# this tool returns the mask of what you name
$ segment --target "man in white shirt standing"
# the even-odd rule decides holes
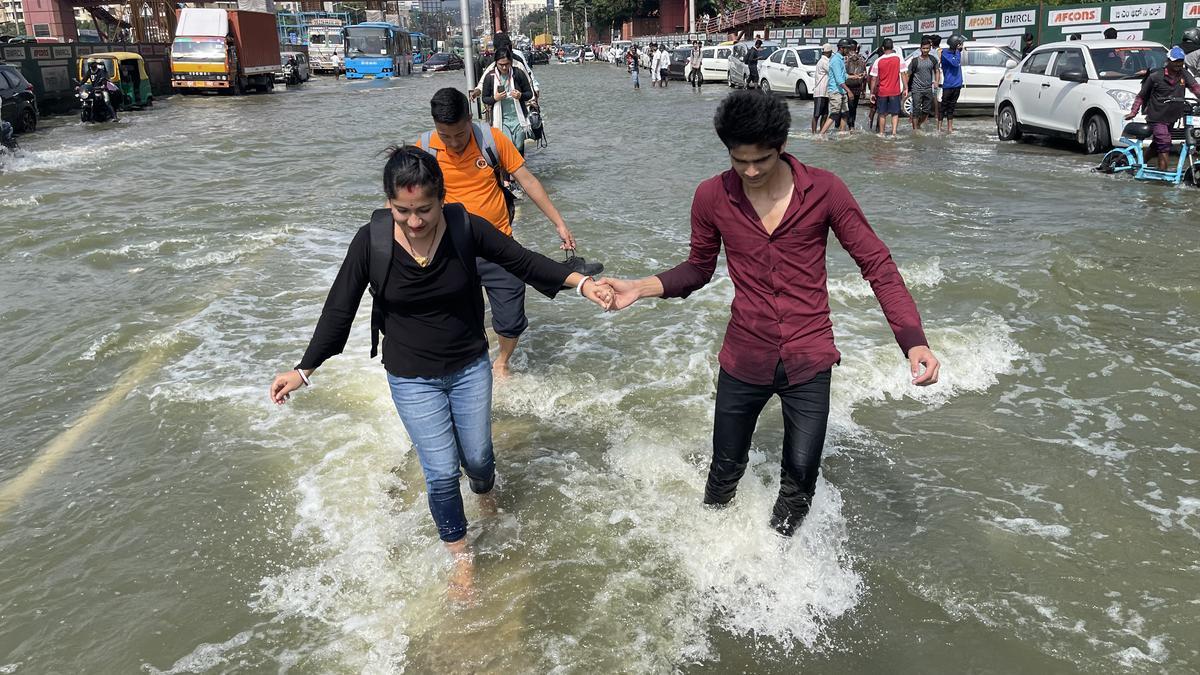
[[[659,45],[659,51],[658,55],[659,59],[658,66],[660,87],[666,88],[669,80],[669,70],[671,58],[671,53],[665,44]]]
[[[651,72],[651,88],[657,87],[660,79],[659,71],[657,66],[659,61],[659,52],[656,44],[650,44],[648,51],[648,62],[642,64],[644,67],[648,67]]]
[[[332,68],[335,76],[335,80],[340,79],[341,69],[341,59],[336,51],[332,52],[331,60]]]
[[[825,43],[822,47],[822,54],[815,67],[813,97],[814,104],[811,128],[812,133],[816,134],[822,127],[829,113],[828,78],[828,68],[833,48],[830,43]]]

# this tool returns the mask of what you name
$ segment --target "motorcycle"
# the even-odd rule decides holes
[[[102,123],[114,118],[110,111],[110,106],[105,104],[110,98],[110,93],[107,88],[101,89],[96,88],[90,83],[85,82],[77,87],[76,94],[81,103],[80,120],[85,123]]]

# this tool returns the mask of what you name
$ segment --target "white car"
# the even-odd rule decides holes
[[[702,46],[701,57],[701,71],[704,82],[714,81],[723,82],[727,81],[728,75],[728,59],[732,52],[732,45]]]
[[[1009,46],[985,41],[969,41],[965,43],[961,65],[964,84],[958,102],[959,107],[992,107],[996,96],[996,92],[1007,70],[1016,65],[1021,60],[1021,56]]]
[[[1038,47],[1019,64],[1006,73],[994,99],[994,113],[1000,140],[1015,140],[1026,134],[1068,137],[1078,141],[1087,153],[1101,153],[1118,142],[1125,124],[1125,117],[1138,93],[1145,74],[1164,65],[1167,53],[1165,47],[1155,42],[1119,40],[1084,40],[1052,43]]]
[[[760,80],[759,87],[766,92],[777,92],[802,98],[806,98],[814,94],[816,65],[821,57],[821,48],[817,46],[782,47],[775,51],[765,60],[759,63],[758,72]]]

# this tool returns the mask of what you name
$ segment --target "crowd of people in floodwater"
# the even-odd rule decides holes
[[[885,37],[876,53],[864,54],[856,40],[847,37],[821,46],[822,54],[815,68],[811,130],[815,134],[825,134],[831,131],[851,132],[856,129],[860,102],[868,108],[868,128],[894,137],[898,131],[902,103],[912,94],[912,109],[909,115],[912,130],[921,130],[930,119],[936,120],[937,130],[952,133],[959,95],[963,88],[962,55],[965,39],[953,34],[943,49],[938,34],[922,38],[919,53],[907,61],[896,49],[892,39]],[[670,77],[670,61],[673,49],[664,44],[649,44],[644,51],[633,45],[626,54],[625,65],[635,90],[641,88],[641,69],[649,70],[653,87],[665,87]],[[683,76],[696,90],[703,86],[702,61],[703,42],[692,42]],[[758,81],[757,67],[763,42],[760,38],[747,51],[744,61],[749,70],[746,86],[753,88]]]

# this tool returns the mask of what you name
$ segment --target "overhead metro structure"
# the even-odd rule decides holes
[[[827,7],[825,0],[753,0],[740,8],[698,21],[694,30],[688,32],[716,34],[725,33],[741,34],[784,24],[806,24],[826,15]],[[672,0],[663,0],[665,4]]]

